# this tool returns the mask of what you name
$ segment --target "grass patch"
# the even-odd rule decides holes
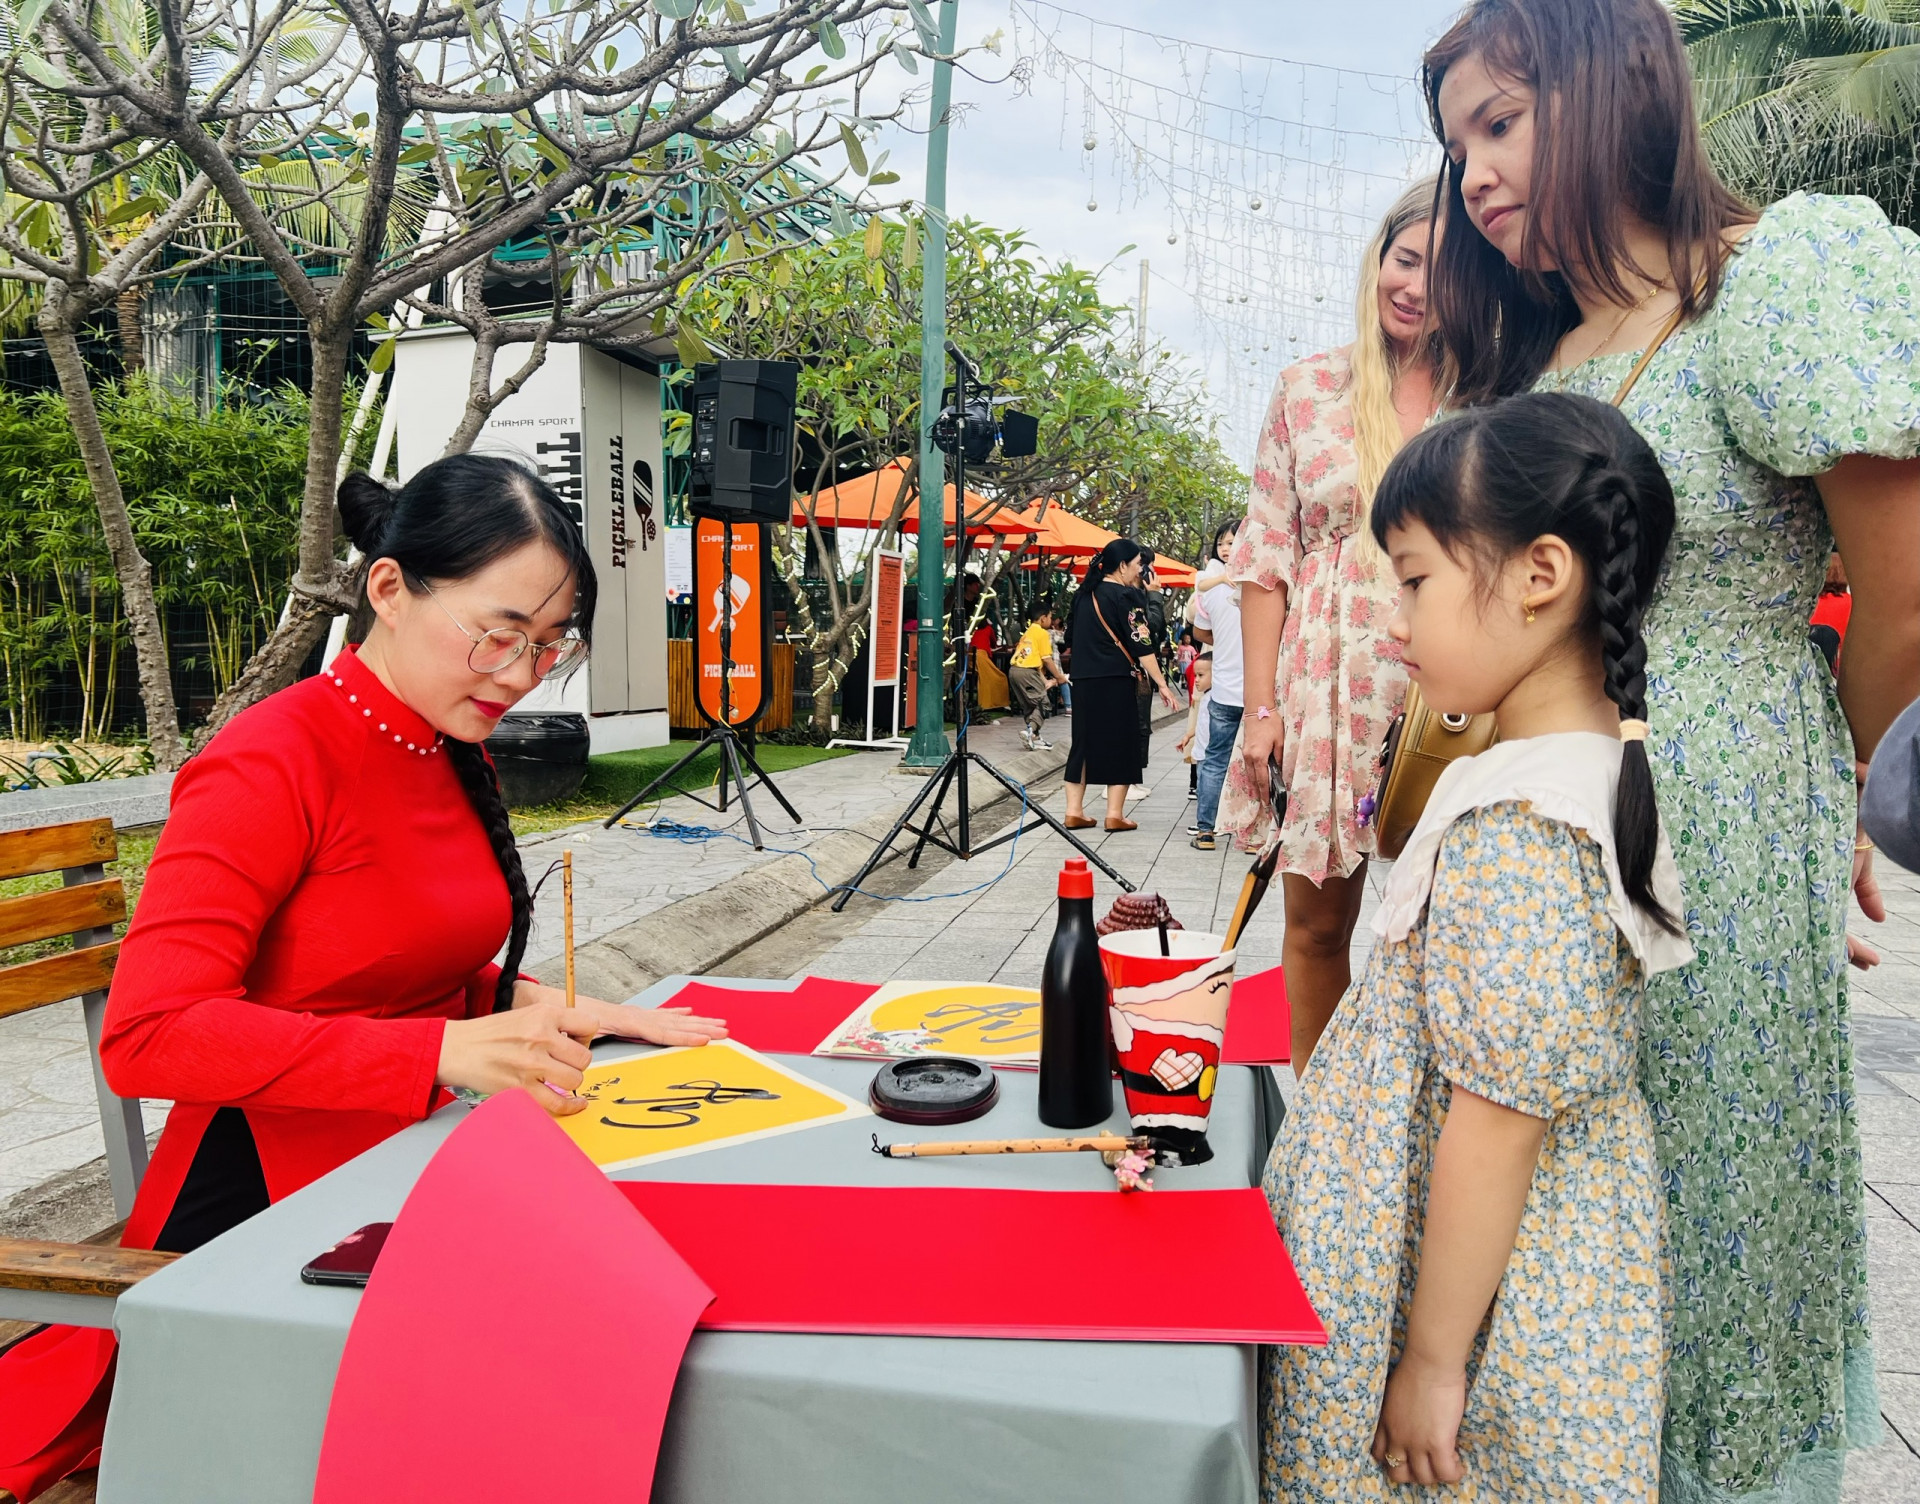
[[[151,826],[118,833],[118,857],[104,867],[108,876],[120,878],[126,893],[129,919],[133,912],[162,827]],[[0,965],[18,964],[71,948],[70,941],[63,938],[0,949]],[[0,899],[52,890],[61,886],[61,874],[54,872],[0,881]],[[123,924],[116,927],[116,934],[125,934]]]
[[[690,741],[677,741],[665,746],[599,755],[589,759],[589,770],[579,792],[569,800],[511,814],[515,834],[529,834],[553,830],[590,820],[604,820],[691,749]],[[830,749],[801,745],[781,745],[762,740],[755,748],[755,758],[772,775],[850,754],[851,749]],[[704,790],[716,786],[719,768],[719,750],[710,748],[679,774],[674,783],[679,789]]]

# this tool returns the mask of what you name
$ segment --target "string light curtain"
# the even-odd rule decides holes
[[[1250,460],[1269,389],[1279,370],[1293,360],[1352,339],[1352,301],[1359,258],[1383,210],[1416,175],[1439,165],[1414,78],[1348,69],[1192,42],[1131,28],[1042,0],[1012,0],[1010,40],[1019,88],[1059,92],[1062,148],[1079,150],[1092,214],[1156,208],[1165,225],[1160,242],[1140,245],[1156,280],[1179,288],[1196,310],[1201,365],[1229,452]]]

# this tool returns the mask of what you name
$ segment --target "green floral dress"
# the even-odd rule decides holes
[[[1649,983],[1639,1073],[1656,1125],[1677,1284],[1661,1486],[1665,1504],[1801,1504],[1839,1499],[1843,1450],[1877,1440],[1879,1425],[1869,1333],[1861,1155],[1856,1120],[1844,954],[1855,810],[1852,739],[1808,625],[1832,543],[1813,478],[1848,454],[1920,455],[1920,242],[1865,199],[1794,195],[1767,210],[1734,259],[1714,308],[1666,342],[1626,402],[1624,410],[1657,451],[1675,488],[1679,516],[1666,575],[1647,618],[1652,753],[1663,818],[1680,868],[1696,962]],[[1621,353],[1543,378],[1542,385],[1610,399],[1637,357]]]

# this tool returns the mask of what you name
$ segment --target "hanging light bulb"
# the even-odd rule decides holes
[[[1243,304],[1248,302],[1249,298],[1247,294],[1243,293],[1238,296],[1238,301]]]
[[[1263,199],[1257,194],[1251,198],[1249,208],[1254,212],[1259,212],[1263,207]]]
[[[1089,133],[1083,140],[1083,150],[1091,152],[1096,149],[1098,144],[1097,139],[1093,134]]]
[[[1090,197],[1086,206],[1088,213],[1097,212],[1098,208],[1098,204],[1096,199]]]
[[[1166,238],[1169,245],[1177,244],[1179,236],[1177,231],[1169,231]]]
[[[1323,303],[1325,298],[1325,293],[1317,293],[1313,296],[1316,303]]]
[[[1271,343],[1263,343],[1261,348],[1264,353],[1271,350]]]

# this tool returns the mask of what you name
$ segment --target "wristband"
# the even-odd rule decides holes
[[[1275,713],[1272,707],[1261,705],[1253,707],[1252,712],[1255,719],[1263,721],[1272,719]]]

